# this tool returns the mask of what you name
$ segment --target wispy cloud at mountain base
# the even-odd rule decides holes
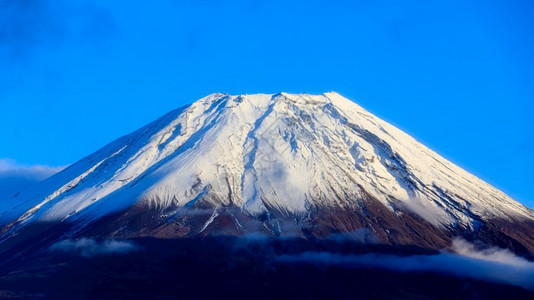
[[[37,165],[21,164],[11,159],[0,159],[0,198],[12,197],[16,193],[21,191],[57,173],[65,168],[65,166],[61,166],[53,167],[55,166]]]
[[[387,254],[370,253],[361,255],[355,254],[344,254],[328,252],[308,252],[292,255],[281,255],[277,257],[277,261],[285,263],[299,263],[352,268],[371,267],[403,272],[434,272],[481,280],[515,285],[534,290],[534,263],[513,254],[507,250],[493,247],[485,250],[478,250],[471,244],[462,240],[455,240],[452,248],[456,253],[445,252],[434,255],[418,255],[402,256]]]

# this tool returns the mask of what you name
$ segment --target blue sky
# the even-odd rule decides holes
[[[529,206],[534,207],[533,175],[534,157],[534,20],[534,1],[166,1],[87,1],[7,0],[0,3],[0,157],[12,167],[20,165],[27,169],[33,165],[61,166],[71,164],[118,137],[134,130],[167,112],[213,92],[242,93],[275,93],[280,91],[318,93],[334,90],[409,133],[442,155]]]

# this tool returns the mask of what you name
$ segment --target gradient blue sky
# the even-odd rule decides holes
[[[534,117],[534,1],[201,1],[136,1],[0,0],[0,157],[27,167],[34,164],[55,166],[71,164],[118,137],[134,130],[167,112],[213,92],[242,93],[275,93],[280,91],[318,93],[334,90],[409,133],[444,156],[529,206],[534,208]]]

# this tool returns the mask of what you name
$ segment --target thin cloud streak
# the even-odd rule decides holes
[[[14,159],[5,158],[0,160],[0,199],[12,197],[16,193],[26,189],[39,182],[63,170],[67,166],[55,166],[19,164]]]
[[[130,241],[118,240],[107,240],[99,241],[87,238],[82,238],[78,240],[67,239],[54,244],[50,247],[50,251],[55,252],[64,252],[88,258],[101,255],[116,254],[124,254],[138,251],[139,249],[136,244]]]
[[[283,263],[301,263],[338,266],[350,268],[366,267],[379,268],[403,272],[435,272],[487,281],[497,282],[519,286],[527,289],[534,290],[534,263],[517,256],[505,249],[493,248],[478,250],[472,245],[465,241],[455,240],[452,249],[457,253],[444,252],[436,255],[422,255],[402,256],[372,253],[361,255],[343,254],[327,252],[306,252],[294,255],[279,255],[276,260]]]

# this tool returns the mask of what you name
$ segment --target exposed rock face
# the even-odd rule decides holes
[[[528,257],[534,257],[534,213],[508,196],[448,161],[401,131],[336,93],[317,95],[294,95],[282,93],[234,96],[214,94],[174,111],[133,133],[113,142],[46,181],[36,189],[0,202],[1,244],[12,244],[26,236],[41,236],[45,224],[53,232],[51,241],[67,237],[92,236],[121,238],[148,236],[170,238],[216,235],[236,235],[262,234],[271,236],[328,238],[340,236],[367,243],[383,243],[393,245],[412,245],[429,249],[441,249],[450,245],[451,239],[457,236],[507,248]]]

